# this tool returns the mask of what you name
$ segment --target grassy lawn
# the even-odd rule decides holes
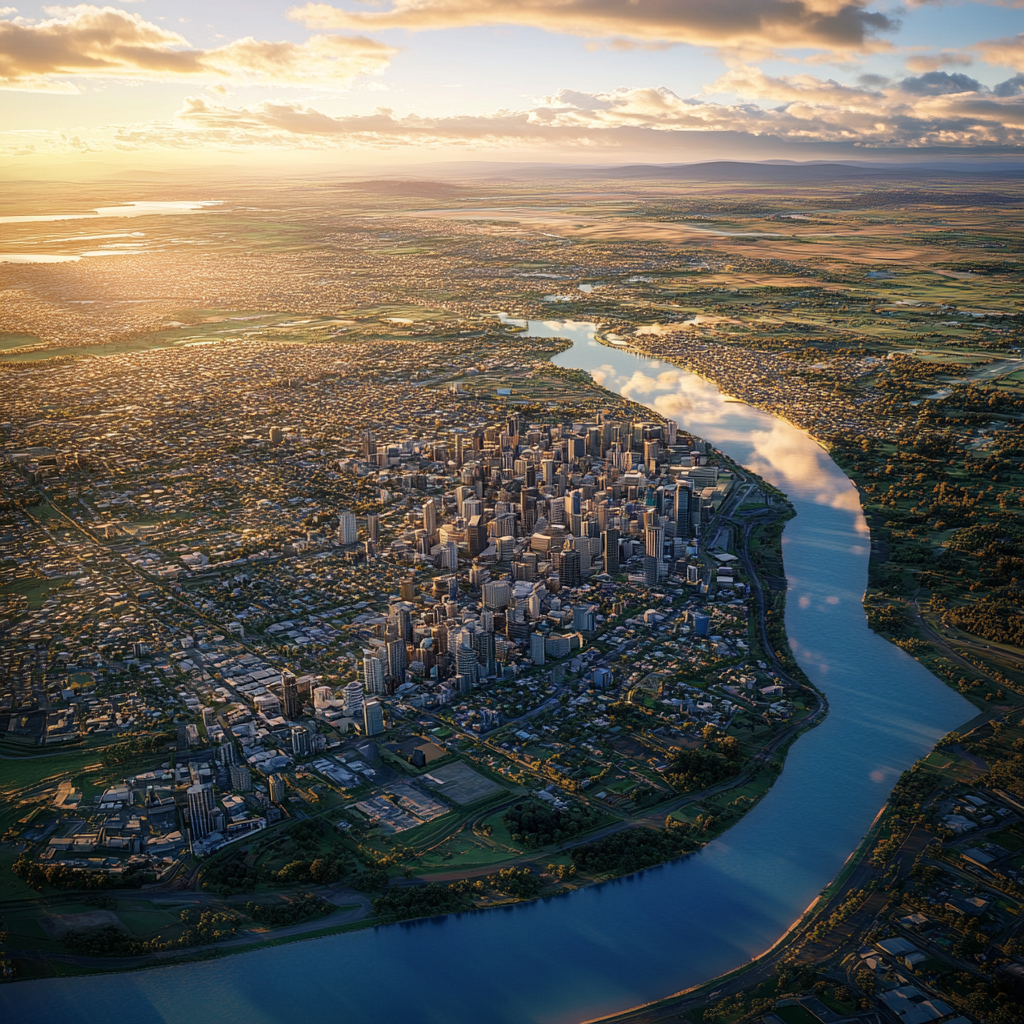
[[[0,595],[9,595],[16,594],[27,597],[29,610],[38,610],[50,592],[60,589],[70,582],[71,577],[58,577],[51,579],[34,577],[29,579],[19,580],[7,585],[0,587]]]
[[[63,776],[80,774],[84,767],[98,763],[99,756],[96,750],[73,750],[49,756],[10,758],[5,758],[0,764],[0,778],[2,778],[2,792],[8,792],[52,780],[54,784]]]

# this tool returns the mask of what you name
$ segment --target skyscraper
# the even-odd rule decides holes
[[[212,832],[211,813],[215,806],[212,784],[197,784],[188,788],[187,795],[191,835],[192,841],[205,839]]]
[[[286,719],[292,720],[298,717],[300,712],[300,704],[296,678],[291,672],[283,672],[282,676],[283,684],[283,714]]]
[[[386,691],[384,676],[384,668],[380,659],[372,655],[366,655],[363,659],[363,669],[364,685],[367,692],[384,695]]]
[[[562,587],[577,587],[582,584],[581,556],[579,551],[573,549],[562,552],[558,567],[559,581]]]
[[[405,671],[407,666],[406,643],[404,638],[387,642],[388,675],[400,685],[405,682]]]
[[[603,550],[605,566],[605,572],[611,574],[616,574],[620,572],[619,555],[619,531],[616,529],[607,529],[604,533],[602,538],[603,542]]]
[[[363,707],[363,713],[364,735],[369,736],[378,735],[384,731],[383,709],[381,703],[376,700],[368,700]]]
[[[291,729],[290,737],[293,757],[297,758],[310,756],[311,751],[311,741],[309,732],[304,726],[296,726]]]
[[[358,532],[356,518],[351,512],[339,512],[339,524],[337,538],[342,545],[348,545],[355,544],[358,539]]]
[[[363,457],[365,461],[372,462],[376,461],[377,449],[377,443],[375,435],[372,430],[368,429],[362,432],[361,439]]]
[[[691,529],[691,507],[692,491],[681,483],[676,486],[674,501],[674,507],[673,511],[676,525],[676,536],[682,538],[689,538]]]
[[[423,528],[431,539],[437,533],[437,507],[433,498],[431,497],[424,502],[423,509]]]
[[[279,804],[284,801],[286,793],[286,785],[284,777],[278,773],[270,774],[268,779],[269,787],[269,797],[272,803]]]
[[[357,681],[352,681],[343,688],[343,699],[344,703],[343,707],[345,715],[357,718],[361,716],[363,705],[363,686]]]

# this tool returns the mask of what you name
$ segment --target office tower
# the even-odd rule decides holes
[[[676,527],[676,536],[682,538],[689,538],[691,528],[691,507],[692,491],[680,482],[676,488],[674,499],[674,507],[673,511]]]
[[[611,688],[613,677],[611,669],[604,667],[599,667],[594,670],[593,678],[594,684],[594,688],[598,690],[606,690]]]
[[[595,616],[594,609],[590,606],[576,605],[573,609],[573,629],[582,632],[592,632],[595,627]]]
[[[504,580],[484,582],[482,589],[482,597],[485,608],[493,610],[502,610],[507,606],[511,598],[511,588],[508,582]]]
[[[375,514],[369,514],[366,518],[366,531],[367,539],[375,544],[379,543],[379,516]]]
[[[270,774],[268,779],[269,787],[269,798],[272,803],[279,804],[284,801],[286,794],[286,785],[284,777],[278,773]]]
[[[700,583],[702,576],[701,567],[695,563],[691,563],[687,565],[687,583]]]
[[[565,525],[565,503],[563,498],[551,498],[548,503],[548,520],[550,525]]]
[[[644,560],[644,581],[646,586],[656,586],[659,579],[659,568],[660,562],[658,558],[650,555],[645,555]]]
[[[405,673],[407,665],[406,646],[405,638],[387,642],[388,675],[400,685],[405,682]]]
[[[247,765],[232,765],[229,769],[229,775],[231,788],[236,791],[243,792],[250,792],[252,787],[251,778],[251,772]]]
[[[314,709],[319,710],[328,707],[333,698],[333,689],[329,686],[319,686],[314,689],[313,696]]]
[[[455,651],[455,662],[457,674],[461,675],[472,683],[476,682],[479,674],[477,653],[472,645],[472,634],[465,630]]]
[[[237,763],[237,753],[234,744],[230,741],[225,741],[219,745],[217,752],[217,760],[221,765],[229,767]]]
[[[695,613],[693,617],[694,625],[694,631],[697,636],[706,636],[709,634],[710,618],[707,614],[699,613]]]
[[[295,676],[289,672],[283,672],[282,676],[283,696],[283,711],[284,717],[290,720],[297,718],[300,712],[300,703],[298,695],[298,688]]]
[[[437,531],[437,507],[433,498],[431,497],[424,502],[423,509],[423,528],[431,538]]]
[[[304,726],[296,726],[291,729],[290,737],[291,741],[292,754],[294,758],[307,757],[311,754],[311,743],[309,731]]]
[[[377,441],[373,431],[369,429],[363,431],[361,435],[362,451],[364,460],[370,462],[375,462],[378,450]]]
[[[470,557],[475,557],[482,553],[487,547],[487,535],[486,524],[481,514],[475,514],[470,520],[467,530],[467,538]]]
[[[384,667],[379,659],[371,654],[363,657],[363,674],[365,691],[382,695],[386,693]]]
[[[479,664],[482,668],[482,675],[493,676],[496,671],[496,640],[493,631],[481,631],[472,635],[473,648]]]
[[[378,700],[369,700],[363,706],[363,715],[364,735],[369,736],[378,735],[384,731],[383,707]]]
[[[272,445],[279,445],[283,439],[283,429],[279,426],[276,425],[269,428],[269,440]]]
[[[673,420],[668,420],[666,426],[667,437],[666,442],[668,446],[674,446],[677,444],[678,428],[677,422]]]
[[[411,615],[408,609],[404,608],[399,608],[395,616],[395,622],[397,629],[399,638],[407,643],[412,640],[413,631]]]
[[[657,525],[651,525],[646,527],[645,532],[645,555],[661,560],[663,558],[664,550],[664,528]]]
[[[463,430],[455,430],[455,459],[457,466],[461,467],[463,460],[465,436]]]
[[[340,512],[337,539],[343,545],[348,545],[355,544],[358,539],[358,532],[356,518],[351,512]]]
[[[544,634],[537,632],[530,633],[530,657],[534,664],[539,666],[545,664],[545,639]]]
[[[606,529],[602,537],[603,543],[603,550],[605,566],[605,572],[611,574],[616,574],[620,572],[619,555],[619,531],[616,529]]]
[[[343,709],[346,716],[353,717],[358,717],[362,714],[363,700],[363,686],[357,681],[352,681],[344,687],[342,692],[343,698]]]
[[[559,560],[558,573],[561,586],[566,587],[579,587],[582,582],[581,557],[580,551],[574,550],[563,551]]]
[[[408,577],[400,581],[400,600],[410,602],[416,601],[416,582],[414,577]]]
[[[196,784],[188,788],[187,795],[191,835],[192,841],[205,839],[212,831],[211,814],[215,806],[212,784]]]
[[[201,715],[204,727],[208,732],[213,727],[218,725],[217,721],[216,712],[214,708],[207,707],[202,709]]]

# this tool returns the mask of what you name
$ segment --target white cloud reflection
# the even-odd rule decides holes
[[[867,533],[857,493],[852,484],[821,447],[802,430],[770,414],[727,398],[709,381],[656,360],[646,363],[648,372],[639,369],[626,376],[608,362],[592,371],[596,382],[679,422],[685,429],[726,449],[749,469],[788,494],[852,513],[854,530]]]

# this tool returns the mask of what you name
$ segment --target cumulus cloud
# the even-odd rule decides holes
[[[899,24],[882,12],[866,10],[868,0],[719,0],[713,3],[704,0],[506,0],[391,0],[391,6],[383,10],[349,11],[319,2],[292,9],[288,16],[312,27],[368,30],[403,29],[412,31],[488,25],[519,25],[587,38],[613,40],[615,45],[681,43],[760,52],[781,48],[808,47],[839,51],[864,51],[878,46],[878,34],[896,29]]]
[[[0,20],[0,87],[25,91],[75,91],[74,79],[115,78],[154,81],[230,81],[242,84],[267,84],[327,89],[345,86],[354,76],[378,72],[387,66],[396,50],[362,37],[317,34],[302,43],[263,41],[248,37],[208,50],[192,48],[184,37],[145,20],[139,15],[115,8],[81,5],[57,10],[56,17],[33,23],[16,20]]]
[[[909,57],[906,62],[908,69],[917,73],[936,71],[946,67],[958,67],[968,66],[973,63],[973,59],[970,55],[957,51],[945,51],[940,53],[927,55],[920,54]]]
[[[901,90],[907,93],[925,96],[934,96],[978,91],[982,88],[978,81],[964,74],[958,73],[951,74],[940,71],[931,71],[917,77],[908,77],[900,83]]]
[[[979,52],[983,60],[992,65],[1006,66],[1024,72],[1024,32],[1014,37],[1008,37],[982,42],[972,48]]]
[[[719,132],[748,150],[757,138],[783,147],[811,143],[837,143],[860,148],[951,146],[1024,146],[1024,97],[1012,79],[1001,93],[970,87],[974,81],[937,83],[916,92],[905,90],[906,81],[879,89],[855,88],[805,75],[770,77],[756,68],[744,67],[730,70],[713,88],[742,98],[731,103],[680,97],[666,88],[627,88],[591,93],[566,89],[518,110],[500,110],[489,114],[440,117],[400,115],[383,106],[371,114],[334,116],[307,104],[281,100],[237,107],[212,96],[189,96],[173,120],[58,133],[12,131],[0,134],[0,153],[53,153],[77,151],[242,150],[259,147],[287,150],[393,150],[397,148],[536,151],[605,153],[616,159],[657,152],[662,159],[695,159]],[[747,102],[751,98],[774,104]]]

